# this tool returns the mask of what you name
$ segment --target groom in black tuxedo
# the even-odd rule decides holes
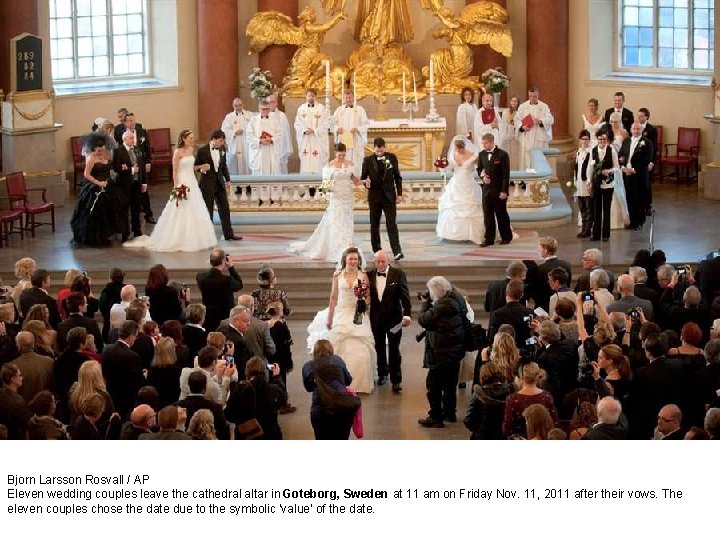
[[[399,393],[402,389],[401,357],[399,348],[402,335],[401,329],[394,333],[389,330],[401,323],[404,328],[410,324],[411,305],[407,277],[402,270],[389,266],[387,254],[383,251],[377,251],[374,256],[375,268],[367,273],[371,295],[370,315],[371,325],[374,337],[377,356],[378,385],[386,384],[389,373],[393,393]]]
[[[228,240],[242,240],[241,236],[235,236],[230,220],[230,212],[226,189],[226,182],[230,182],[230,177],[226,159],[225,136],[223,130],[214,130],[211,135],[210,142],[199,149],[194,164],[195,170],[201,173],[199,186],[211,218],[212,219],[214,206],[216,203],[220,217],[224,238]]]
[[[649,165],[652,161],[653,146],[651,141],[642,134],[642,126],[638,121],[631,125],[631,137],[625,139],[622,144],[618,156],[621,167],[630,217],[630,224],[628,228],[639,230],[645,222],[646,214],[648,178],[649,172]]]
[[[484,216],[485,237],[481,247],[487,247],[494,244],[496,232],[496,220],[501,239],[501,244],[509,244],[512,240],[512,230],[510,224],[510,220],[507,209],[507,200],[509,192],[509,182],[510,172],[509,157],[507,153],[495,145],[494,136],[490,133],[486,133],[481,140],[483,149],[480,153],[480,158],[478,162],[478,173],[482,183],[482,204]]]
[[[614,107],[606,109],[604,116],[604,123],[609,124],[610,120],[610,116],[613,112],[617,112],[621,117],[621,123],[624,129],[629,133],[633,122],[634,122],[634,116],[631,110],[624,107],[625,97],[623,92],[618,91],[613,95]]]
[[[130,229],[136,237],[143,235],[140,223],[140,212],[143,193],[147,193],[147,185],[144,155],[136,145],[136,135],[130,131],[125,131],[122,135],[122,142],[113,153],[113,170],[117,173],[118,199],[118,213],[117,217],[119,229],[122,234],[122,242],[126,241],[129,237]],[[128,209],[130,213],[130,225],[128,221]]]
[[[396,220],[396,204],[403,201],[402,190],[402,181],[397,158],[394,154],[386,152],[384,138],[375,138],[374,143],[374,154],[364,158],[362,165],[361,180],[368,190],[368,200],[370,217],[372,249],[374,253],[381,250],[380,229],[380,219],[383,212],[385,216],[386,226],[392,250],[396,261],[404,258],[399,241],[399,235]]]

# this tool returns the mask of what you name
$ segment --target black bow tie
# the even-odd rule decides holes
[[[308,107],[313,108],[314,106],[314,104],[308,104]]]
[[[387,273],[385,272],[379,272],[378,270],[377,275],[379,277],[387,277]]]
[[[346,105],[346,108],[353,108],[353,105]]]
[[[261,119],[269,119],[269,116],[261,116]]]

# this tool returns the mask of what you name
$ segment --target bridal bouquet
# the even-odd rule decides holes
[[[333,191],[334,185],[334,180],[332,174],[324,177],[323,178],[318,191],[324,195],[326,195]]]
[[[510,86],[510,79],[506,74],[502,72],[502,69],[498,67],[499,68],[489,69],[481,75],[481,79],[486,92],[493,93],[498,93]]]
[[[170,200],[174,200],[177,208],[180,201],[186,201],[188,198],[188,194],[190,189],[187,185],[181,184],[172,188],[170,194]]]
[[[272,73],[268,70],[264,71],[257,67],[252,69],[249,78],[250,94],[253,99],[261,99],[266,97],[272,93],[274,86],[272,82]]]
[[[369,290],[369,285],[358,278],[357,285],[352,289],[357,300],[353,323],[360,326],[362,323],[363,315],[367,310],[367,303],[365,299]]]

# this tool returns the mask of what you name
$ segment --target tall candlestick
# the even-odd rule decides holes
[[[415,73],[413,70],[413,87],[414,99],[416,107],[417,107],[418,103],[418,100],[416,86],[416,80]]]
[[[434,63],[432,57],[429,62],[429,70],[430,88],[434,88]]]
[[[339,98],[341,102],[343,101],[344,87],[344,72],[340,72],[339,74],[340,80],[339,89],[340,87],[340,94]]]
[[[325,80],[326,88],[330,88],[330,64],[329,60],[325,60],[324,62],[325,66]]]
[[[354,99],[353,104],[355,107],[357,104],[356,84],[356,73],[354,70],[353,75],[353,95]]]
[[[406,73],[407,72],[403,71],[402,94],[402,102],[404,106],[406,103]]]

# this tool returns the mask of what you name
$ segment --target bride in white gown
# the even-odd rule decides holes
[[[344,250],[353,245],[354,223],[353,207],[354,203],[353,186],[359,185],[359,180],[353,173],[354,164],[346,158],[346,146],[340,142],[336,147],[335,159],[322,169],[323,183],[331,185],[331,190],[328,194],[329,203],[320,221],[312,235],[306,241],[294,242],[290,244],[289,251],[314,259],[320,259],[332,262],[338,262]]]
[[[329,307],[319,312],[308,327],[308,349],[312,350],[316,341],[320,339],[326,339],[330,341],[337,355],[343,359],[353,380],[351,386],[357,393],[369,393],[373,391],[376,372],[376,353],[368,312],[364,313],[361,325],[353,322],[357,300],[353,290],[359,279],[368,284],[367,276],[361,269],[361,258],[358,248],[350,247],[342,254],[340,268],[333,276]],[[370,305],[369,293],[366,302]]]
[[[484,239],[484,226],[482,206],[482,191],[480,186],[473,177],[479,155],[479,149],[464,136],[456,136],[453,140],[448,155],[448,168],[454,171],[453,176],[445,187],[444,191],[438,201],[438,219],[436,227],[437,236],[444,239],[459,241],[471,241],[480,245]]]
[[[152,251],[167,252],[189,252],[209,249],[217,245],[217,237],[194,173],[194,158],[193,154],[194,138],[192,131],[186,129],[181,131],[173,158],[173,187],[184,185],[188,187],[187,200],[179,200],[169,199],[150,236],[144,235],[124,243],[122,247],[133,248],[145,248]]]
[[[615,184],[611,209],[611,229],[622,229],[630,224],[630,219],[625,190],[623,176],[621,171],[617,170],[614,175],[615,179]],[[624,140],[628,135],[621,123],[621,119],[619,113],[613,112],[610,116],[610,121],[611,131],[608,138],[618,154]]]

